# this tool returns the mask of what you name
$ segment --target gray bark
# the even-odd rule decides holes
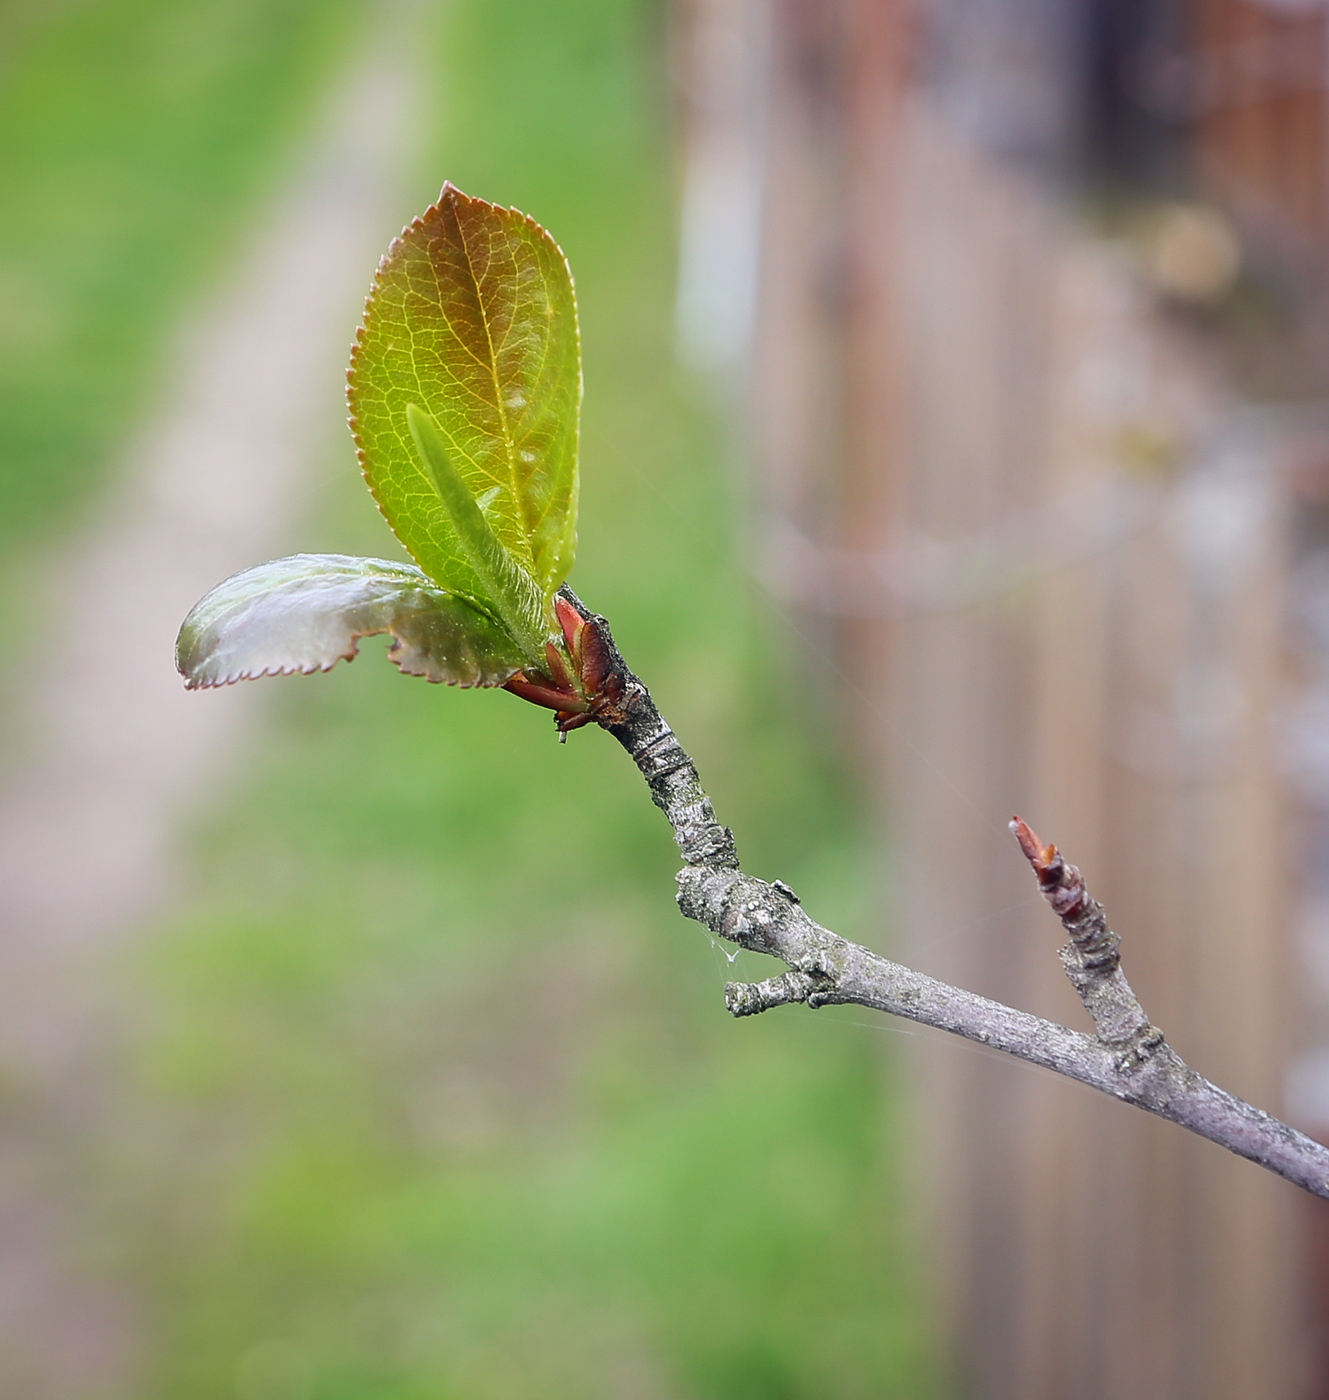
[[[928,977],[843,938],[812,920],[788,885],[753,878],[742,872],[732,832],[718,821],[695,766],[639,679],[625,665],[602,618],[594,617],[566,587],[563,594],[598,631],[609,652],[614,699],[591,707],[595,720],[623,746],[642,772],[654,801],[668,819],[685,863],[677,878],[679,909],[721,938],[783,962],[789,970],[760,982],[727,984],[726,1005],[734,1016],[748,1016],[788,1003],[861,1005],[953,1033],[1066,1076],[1165,1118],[1286,1178],[1316,1195],[1329,1199],[1329,1149],[1268,1114],[1215,1086],[1183,1062],[1149,1020],[1120,968],[1118,936],[1109,928],[1101,906],[1089,896],[1079,872],[1017,819],[1011,825],[1070,941],[1060,950],[1064,966],[1096,1029],[1087,1035]]]

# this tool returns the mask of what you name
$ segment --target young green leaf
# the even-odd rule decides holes
[[[469,603],[437,587],[423,572],[409,565],[341,555],[302,554],[254,566],[225,580],[206,595],[186,617],[177,641],[176,662],[190,689],[214,687],[259,676],[327,671],[340,659],[354,659],[359,638],[389,632],[395,640],[387,655],[404,673],[463,687],[503,685],[520,667],[523,659],[505,629]]]
[[[435,420],[412,403],[406,405],[407,422],[419,460],[447,512],[462,551],[473,568],[487,599],[529,660],[540,667],[545,663],[544,644],[549,630],[544,618],[544,601],[531,575],[502,543],[489,524],[484,510],[454,467]]]
[[[413,556],[435,581],[500,616],[504,614],[458,533],[455,510],[448,507],[416,450],[406,411],[412,403],[435,422],[442,447],[471,498],[485,498],[483,517],[496,538],[534,580],[548,614],[550,600],[570,569],[575,549],[578,484],[577,463],[581,375],[575,296],[565,258],[547,233],[524,214],[469,197],[447,184],[438,201],[395,239],[379,267],[352,355],[348,397],[364,475],[386,519]]]

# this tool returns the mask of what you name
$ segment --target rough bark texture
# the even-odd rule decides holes
[[[1109,928],[1101,906],[1088,895],[1080,873],[1017,818],[1012,829],[1070,939],[1061,952],[1063,967],[1095,1024],[1096,1036],[1087,1035],[930,978],[845,939],[813,921],[789,886],[747,876],[740,867],[732,832],[718,822],[695,766],[639,679],[625,666],[603,618],[591,615],[566,587],[564,595],[596,631],[607,649],[615,701],[599,708],[594,718],[628,751],[647,782],[653,799],[668,818],[685,863],[677,878],[679,909],[723,939],[784,961],[789,971],[761,982],[727,984],[726,1005],[734,1016],[752,1015],[788,1003],[861,1005],[951,1032],[1066,1076],[1158,1115],[1259,1164],[1318,1196],[1329,1199],[1329,1149],[1211,1083],[1184,1063],[1146,1016],[1120,968],[1118,936]]]

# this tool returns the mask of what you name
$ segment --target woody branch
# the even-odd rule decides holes
[[[562,594],[585,623],[607,681],[588,715],[622,745],[640,769],[654,800],[668,818],[685,864],[677,876],[679,909],[723,939],[783,962],[787,971],[757,983],[728,983],[725,1004],[734,1016],[748,1016],[788,1003],[861,1005],[953,1033],[1065,1076],[1174,1122],[1329,1200],[1329,1149],[1263,1111],[1217,1087],[1183,1062],[1148,1018],[1120,968],[1119,941],[1077,870],[1017,818],[1010,824],[1045,896],[1069,936],[1061,954],[1063,964],[1094,1025],[1095,1035],[1085,1034],[928,977],[843,938],[812,920],[788,885],[747,876],[739,863],[732,832],[719,823],[692,761],[640,681],[626,666],[603,619],[592,615],[566,587]]]

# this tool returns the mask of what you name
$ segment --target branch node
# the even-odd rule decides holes
[[[825,979],[800,970],[793,970],[756,983],[727,983],[725,990],[726,1007],[735,1018],[754,1015],[780,1005],[804,1002],[814,1009],[827,1001],[830,988]]]
[[[791,887],[782,880],[777,879],[772,882],[772,888],[776,890],[794,904],[801,905],[801,900]]]
[[[1115,1067],[1120,1073],[1128,1075],[1140,1069],[1156,1056],[1159,1050],[1167,1045],[1162,1030],[1150,1023],[1143,1027],[1125,1041],[1116,1043],[1104,1042],[1105,1046],[1113,1053]]]
[[[721,905],[721,917],[713,927],[723,937],[752,951],[771,953],[776,951],[772,936],[776,922],[767,906],[767,886],[762,882],[745,877],[734,881],[726,892]]]

